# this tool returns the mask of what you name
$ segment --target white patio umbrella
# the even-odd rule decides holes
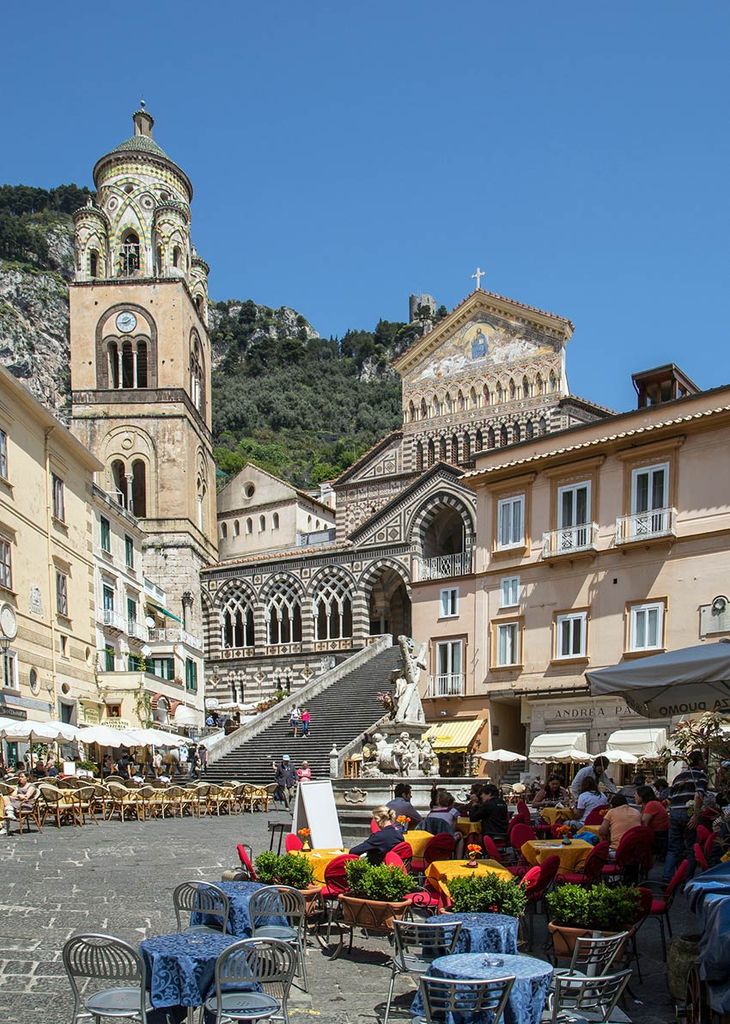
[[[542,757],[531,757],[531,761],[538,764],[561,763],[585,763],[592,760],[594,756],[584,751],[573,748],[569,748],[561,751],[553,752]]]
[[[636,765],[639,759],[636,755],[628,751],[618,750],[607,750],[595,756],[598,757],[603,757],[613,764],[626,765]]]
[[[117,729],[104,725],[97,725],[79,729],[78,741],[88,745],[95,743],[103,747],[132,747],[140,745],[140,741],[127,731]]]
[[[138,746],[146,745],[173,747],[178,747],[189,741],[177,735],[154,728],[133,728],[126,731],[130,737],[135,737],[138,741]]]
[[[3,719],[4,724],[0,725],[0,735],[12,742],[51,742],[72,740],[76,731],[73,726],[68,726],[64,723],[58,723],[50,721],[40,722],[29,720],[24,721]]]
[[[498,749],[476,755],[483,760],[491,762],[512,763],[526,760],[526,756],[503,749]]]

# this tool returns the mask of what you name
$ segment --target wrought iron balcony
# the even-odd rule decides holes
[[[676,508],[665,508],[636,513],[616,518],[616,544],[624,544],[644,541],[654,539],[676,536]]]
[[[453,554],[440,555],[433,557],[419,559],[419,577],[420,581],[443,579],[467,574],[472,571],[472,551],[463,551]]]
[[[153,645],[156,644],[169,644],[182,643],[197,650],[202,650],[202,643],[198,638],[181,628],[149,628],[149,643]]]
[[[451,673],[446,674],[431,676],[429,678],[427,697],[432,698],[463,696],[464,692],[464,677],[463,673]]]
[[[595,550],[598,531],[596,523],[588,523],[547,532],[543,533],[543,545],[542,558],[550,558]]]

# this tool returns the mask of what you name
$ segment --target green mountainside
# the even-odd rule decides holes
[[[341,338],[322,338],[301,314],[287,307],[274,310],[248,299],[210,303],[210,321],[213,356],[213,425],[216,462],[222,474],[233,474],[249,460],[299,486],[308,487],[338,475],[379,438],[400,424],[400,383],[388,363],[422,333],[422,325],[380,320],[373,331],[350,330]],[[73,212],[93,194],[72,184],[50,189],[0,185],[0,362],[25,382],[35,395],[63,417],[67,411],[69,393],[68,310],[67,282],[73,274]]]

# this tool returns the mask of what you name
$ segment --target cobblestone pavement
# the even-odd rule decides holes
[[[6,1024],[61,1024],[71,1019],[69,988],[61,963],[61,945],[76,930],[109,931],[135,944],[147,936],[175,931],[171,894],[175,885],[188,878],[218,881],[221,871],[235,864],[235,842],[248,841],[256,852],[269,847],[265,814],[232,817],[93,824],[80,828],[46,826],[41,834],[0,838],[0,997]],[[385,940],[356,936],[353,953],[330,963],[315,944],[309,948],[310,994],[295,990],[289,1004],[292,1024],[316,1019],[324,1024],[352,1024],[382,1020],[389,973],[386,969],[389,948]],[[634,1024],[669,1024],[675,1015],[667,992],[656,923],[648,922],[641,931],[639,944],[644,983],[632,982],[632,989],[639,1002],[628,1000],[627,1010]],[[398,998],[391,1021],[411,1021],[407,1011],[413,991],[412,983],[406,978],[397,983]],[[687,909],[680,897],[674,908],[675,935],[690,929],[681,925]],[[537,925],[535,951],[540,951],[545,932]]]

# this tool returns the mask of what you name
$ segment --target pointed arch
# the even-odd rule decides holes
[[[424,466],[424,455],[422,442],[418,441],[415,446],[415,469],[419,472],[423,470]]]
[[[532,439],[534,436],[534,427],[532,419],[527,420],[525,430],[526,439]]]
[[[353,597],[352,579],[338,568],[328,568],[318,575],[314,583],[314,590],[312,608],[316,640],[327,640],[353,636],[353,617],[352,613]]]
[[[486,383],[483,388],[483,402],[485,406],[490,406],[492,397],[489,386]]]
[[[544,436],[547,432],[547,424],[544,416],[540,417],[539,424],[539,434]]]
[[[508,387],[508,391],[510,400],[514,400],[516,397],[516,387],[514,379],[510,377]]]
[[[409,422],[415,422],[417,417],[416,416],[416,409],[414,404],[412,400],[410,400],[408,406],[406,421]]]
[[[483,435],[481,429],[477,429],[475,437],[475,452],[481,452],[484,446],[484,442]]]
[[[434,393],[432,397],[432,407],[433,415],[437,417],[442,415],[442,410],[441,403],[440,399],[438,395]]]
[[[434,465],[436,459],[435,450],[435,444],[433,439],[429,437],[427,448],[427,464],[429,468]]]
[[[465,464],[471,461],[471,439],[469,433],[464,433],[462,440],[462,459]]]
[[[459,461],[459,441],[458,437],[455,433],[451,438],[450,447],[450,462],[454,465],[458,465]]]
[[[420,418],[424,419],[428,418],[428,409],[426,399],[422,397],[420,405]]]
[[[227,593],[219,612],[219,622],[221,633],[221,645],[222,649],[239,648],[251,648],[255,646],[254,616],[254,599],[248,589],[238,588]]]
[[[464,395],[461,389],[459,389],[457,399],[457,405],[458,411],[463,412],[466,408],[466,403]]]
[[[469,396],[469,400],[470,408],[475,409],[479,407],[479,397],[475,387],[472,386],[470,390]]]
[[[494,428],[490,426],[487,431],[487,449],[494,449],[496,445],[496,441]]]
[[[500,428],[499,441],[500,447],[506,447],[509,443],[509,437],[507,425],[503,424]]]
[[[539,396],[544,393],[544,389],[542,377],[538,371],[535,378],[535,395]]]
[[[447,445],[447,441],[444,435],[439,438],[439,460],[443,462],[448,462]]]
[[[557,381],[557,377],[552,369],[549,376],[549,391],[552,393],[556,391],[558,386]]]
[[[530,398],[530,386],[529,381],[526,375],[522,378],[522,398]]]
[[[519,443],[521,440],[521,428],[519,422],[515,421],[512,428],[512,443]]]
[[[302,592],[298,581],[293,577],[281,574],[270,581],[267,590],[265,618],[267,631],[267,644],[272,645],[279,645],[302,642]]]
[[[504,399],[505,391],[500,380],[497,384],[496,395],[496,399],[497,403],[501,403]]]

